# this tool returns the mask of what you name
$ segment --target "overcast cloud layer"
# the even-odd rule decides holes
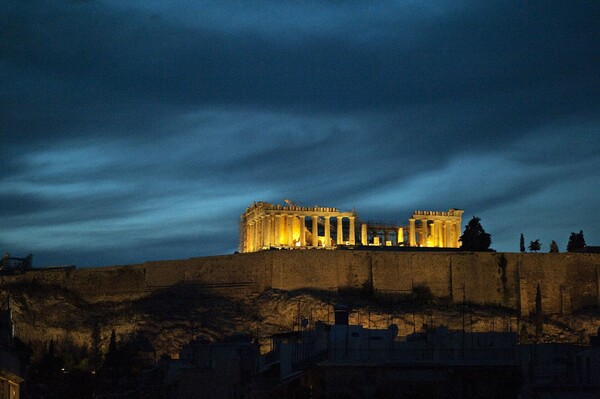
[[[20,257],[33,252],[36,267],[52,264],[102,265],[230,253],[237,249],[239,215],[254,201],[282,202],[286,197],[306,206],[318,205],[357,210],[362,219],[406,223],[413,210],[465,209],[465,221],[477,214],[498,251],[518,251],[520,232],[529,240],[540,239],[546,252],[552,239],[564,251],[570,232],[583,230],[588,245],[600,245],[600,27],[600,2],[446,1],[260,1],[53,1],[11,0],[0,5],[0,249]]]

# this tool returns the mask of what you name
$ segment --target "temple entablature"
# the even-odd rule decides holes
[[[463,210],[451,208],[447,211],[430,211],[418,210],[414,212],[407,225],[398,225],[371,223],[362,223],[357,237],[356,225],[357,215],[355,211],[340,212],[337,208],[316,206],[310,207],[299,206],[286,199],[286,205],[257,202],[253,203],[240,218],[240,252],[252,252],[273,248],[299,249],[318,248],[331,249],[346,245],[358,245],[458,248],[461,228]]]
[[[433,216],[437,218],[454,218],[458,217],[461,218],[464,211],[463,210],[451,208],[448,212],[440,211],[426,211],[418,210],[413,212],[413,218],[419,218],[422,216]]]

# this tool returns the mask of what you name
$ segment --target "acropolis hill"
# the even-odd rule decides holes
[[[358,298],[343,299],[358,310],[356,322],[385,326],[391,322],[399,325],[401,332],[409,333],[436,312],[436,322],[460,328],[461,315],[452,309],[452,303],[480,305],[475,328],[484,331],[500,328],[497,312],[511,319],[509,328],[516,332],[534,310],[537,285],[541,290],[543,311],[547,316],[549,339],[576,340],[583,333],[594,333],[599,321],[597,307],[600,301],[600,254],[578,254],[445,253],[364,251],[282,250],[168,261],[151,262],[135,265],[84,269],[40,270],[14,276],[2,276],[2,293],[11,295],[16,336],[25,342],[40,343],[65,340],[89,347],[94,325],[100,324],[105,344],[113,328],[122,337],[138,334],[145,336],[159,353],[177,353],[178,349],[197,334],[210,338],[237,331],[258,331],[262,335],[291,329],[298,314],[324,320],[328,318],[336,295],[350,289],[359,290],[371,281],[375,296],[367,305]],[[407,299],[424,290],[430,290],[432,295],[446,304],[443,308],[432,306],[415,310],[405,305],[390,308],[377,303],[381,298],[406,295]],[[365,305],[370,308],[367,322]]]
[[[357,250],[321,251],[293,251],[271,251],[166,261],[157,261],[134,265],[80,269],[37,270],[14,276],[3,276],[1,280],[4,290],[19,282],[58,287],[68,290],[90,303],[139,299],[168,288],[184,285],[193,285],[204,291],[226,296],[257,294],[270,289],[290,291],[306,289],[321,291],[333,291],[362,288],[368,282],[378,294],[410,294],[417,287],[429,289],[436,298],[446,298],[458,304],[465,300],[473,304],[501,306],[512,309],[525,316],[534,310],[537,285],[541,287],[544,312],[548,314],[566,314],[585,307],[600,305],[600,254],[574,253],[561,253],[527,254],[482,252],[446,253],[366,251]]]
[[[451,223],[427,222],[430,218],[457,216],[432,213],[423,216],[420,229],[406,228],[400,235],[395,225],[395,239],[386,238],[386,230],[368,230],[366,246],[352,246],[349,239],[327,240],[327,224],[321,225],[314,210],[298,210],[316,215],[303,236],[299,234],[301,223],[294,222],[278,223],[275,214],[266,230],[251,229],[242,223],[241,245],[247,245],[245,253],[167,261],[155,261],[132,265],[81,269],[64,268],[28,270],[25,274],[0,276],[4,300],[10,294],[14,314],[16,335],[24,341],[39,342],[67,339],[88,347],[92,328],[99,323],[105,342],[113,327],[121,337],[139,333],[147,337],[159,353],[174,353],[196,335],[212,338],[228,332],[259,331],[261,335],[290,329],[299,314],[325,319],[331,314],[331,306],[340,296],[357,310],[355,322],[367,322],[359,310],[368,307],[368,324],[385,326],[393,322],[405,333],[413,332],[435,311],[439,322],[458,327],[461,317],[452,306],[467,303],[479,309],[477,329],[484,331],[498,328],[494,314],[510,319],[508,328],[518,331],[536,309],[535,299],[539,287],[543,312],[547,317],[549,339],[575,340],[582,333],[594,333],[599,320],[600,292],[600,253],[520,253],[464,252],[454,248],[446,250],[442,245],[455,243],[456,230]],[[425,308],[416,309],[408,302],[425,292],[433,299]],[[363,292],[367,287],[371,294],[367,303],[358,297],[344,296],[349,292]],[[346,234],[353,229],[348,224],[329,229],[335,238],[338,232]],[[402,238],[408,238],[408,245],[393,251],[382,250],[389,246],[402,246]],[[373,245],[378,234],[383,234],[382,247]],[[390,298],[402,305],[389,307]],[[411,250],[411,243],[427,247]],[[437,245],[436,251],[428,251],[427,245]],[[274,250],[277,244],[286,249]],[[274,240],[265,245],[263,240]]]

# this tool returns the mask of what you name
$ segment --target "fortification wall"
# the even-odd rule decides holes
[[[538,282],[539,283],[544,311],[550,313],[569,313],[574,310],[586,307],[600,305],[600,292],[598,274],[600,267],[600,255],[596,254],[527,254],[519,256],[515,256],[518,270],[520,290],[522,297],[520,309],[523,314],[531,313],[535,308],[535,300]]]
[[[534,310],[537,287],[539,283],[544,313],[568,313],[585,306],[600,306],[600,254],[552,254],[405,252],[333,250],[301,250],[297,251],[272,251],[167,261],[156,261],[133,265],[71,270],[50,270],[34,271],[18,276],[3,276],[0,281],[4,285],[32,282],[65,288],[91,302],[135,299],[178,284],[189,284],[224,295],[235,295],[261,292],[268,288],[287,290],[309,289],[329,291],[346,288],[361,288],[366,282],[371,283],[376,292],[384,294],[410,294],[417,287],[427,287],[436,297],[445,297],[459,303],[465,300],[472,303],[510,307],[526,315]]]
[[[259,253],[195,258],[180,260],[154,261],[131,265],[75,269],[46,269],[30,271],[22,275],[4,276],[0,279],[2,286],[18,283],[26,284],[31,283],[64,288],[90,302],[131,300],[138,299],[163,289],[177,285],[193,285],[205,290],[228,294],[235,294],[251,292],[259,292],[265,289],[263,283],[267,280],[264,276],[264,271],[271,269],[268,257],[266,258]]]
[[[481,304],[486,304],[504,306],[512,308],[518,308],[518,294],[517,296],[518,279],[515,274],[516,266],[509,260],[508,254],[488,253],[458,253],[450,258],[449,266],[451,270],[452,288],[451,297],[454,302],[466,301]]]
[[[376,291],[395,294],[410,294],[415,287],[421,286],[429,288],[434,296],[441,297],[447,297],[451,293],[449,259],[447,253],[427,253],[405,252],[401,253],[393,252],[370,252],[373,271],[373,285]]]

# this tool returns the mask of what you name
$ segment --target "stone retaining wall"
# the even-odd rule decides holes
[[[446,297],[459,304],[462,300],[483,305],[498,305],[515,309],[526,315],[535,309],[536,290],[539,283],[545,313],[568,313],[584,307],[600,305],[600,254],[547,253],[543,254],[443,252],[401,252],[350,250],[282,250],[166,261],[156,261],[133,265],[75,269],[53,269],[30,271],[23,275],[0,277],[2,285],[31,282],[62,287],[90,302],[115,301],[140,298],[152,292],[180,284],[189,284],[227,295],[257,293],[269,288],[285,290],[311,289],[328,291],[347,288],[361,288],[366,282],[372,285],[376,292],[383,294],[410,294],[417,287],[427,287],[435,297]]]

